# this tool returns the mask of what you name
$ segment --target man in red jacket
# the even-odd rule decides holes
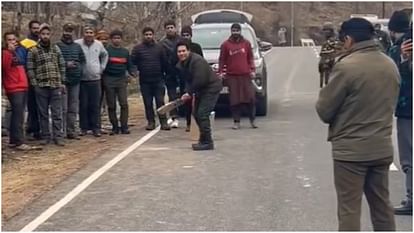
[[[255,76],[255,65],[254,65],[252,48],[250,42],[243,38],[241,34],[241,26],[236,23],[231,26],[231,37],[221,45],[221,48],[219,62],[219,73],[221,78],[224,78],[224,85],[229,86],[230,105],[234,121],[233,129],[240,129],[240,118],[243,107],[248,107],[250,123],[252,128],[257,128],[254,121],[256,113],[255,102],[255,93],[253,85],[251,81]]]
[[[17,55],[17,49],[24,49],[18,46],[15,33],[11,32],[6,32],[3,37],[5,44],[2,49],[2,81],[5,92],[11,104],[12,111],[10,125],[10,138],[9,143],[10,147],[20,150],[31,150],[33,148],[23,143],[24,137],[23,131],[24,117],[24,111],[26,106],[28,86],[28,81],[23,64],[21,64]]]

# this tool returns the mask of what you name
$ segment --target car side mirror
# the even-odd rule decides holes
[[[264,41],[260,41],[258,42],[259,46],[259,50],[262,52],[268,51],[268,50],[272,49],[273,45],[269,42]]]

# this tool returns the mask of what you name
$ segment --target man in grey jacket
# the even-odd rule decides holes
[[[84,29],[84,38],[74,41],[81,46],[86,58],[86,64],[83,69],[80,85],[80,125],[81,131],[80,136],[86,135],[87,130],[91,129],[95,137],[101,137],[100,122],[100,110],[101,86],[101,76],[106,67],[108,60],[108,54],[102,43],[95,39],[95,31],[93,27],[87,26]]]
[[[397,68],[393,61],[383,53],[373,39],[374,29],[371,23],[361,18],[353,18],[341,24],[340,38],[344,43],[345,53],[334,66],[331,75],[331,80],[320,92],[316,107],[317,112],[323,122],[329,124],[328,141],[332,142],[332,149],[334,172],[334,180],[338,202],[338,218],[340,231],[360,231],[361,200],[364,193],[369,204],[372,223],[375,231],[395,231],[394,213],[390,202],[388,186],[388,177],[389,167],[393,160],[393,147],[391,138],[393,123],[393,113],[396,106],[399,90],[399,76]]]

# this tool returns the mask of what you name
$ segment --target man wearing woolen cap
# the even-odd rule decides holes
[[[388,181],[389,167],[393,160],[393,147],[391,138],[393,121],[393,114],[397,101],[400,81],[397,67],[392,60],[383,53],[373,39],[374,33],[373,25],[365,19],[359,18],[353,18],[341,24],[340,39],[344,44],[345,52],[334,66],[331,75],[331,81],[320,92],[316,107],[317,113],[323,122],[329,124],[328,140],[332,145],[332,151],[334,171],[334,182],[337,194],[339,231],[360,231],[361,200],[364,193],[369,204],[372,224],[375,231],[395,231],[395,224],[394,215],[389,196]]]
[[[257,128],[255,122],[256,110],[255,101],[256,103],[255,91],[251,80],[255,78],[255,67],[251,43],[241,35],[241,28],[240,24],[236,23],[231,26],[231,37],[221,45],[219,61],[219,71],[220,77],[225,79],[225,85],[229,87],[229,95],[231,111],[233,116],[234,124],[232,128],[236,130],[240,128],[240,124],[241,112],[245,106],[248,108],[250,124],[252,128]],[[224,72],[224,67],[226,67],[225,75]]]
[[[406,198],[402,200],[400,206],[395,207],[395,214],[400,215],[412,215],[412,134],[412,45],[410,25],[410,20],[408,15],[402,11],[395,11],[391,17],[389,23],[389,28],[391,37],[394,44],[389,51],[389,55],[394,61],[397,64],[401,78],[401,84],[397,108],[394,115],[397,117],[397,131],[399,154],[399,159],[402,169],[405,174]],[[411,46],[411,54],[406,57],[402,56],[401,48],[407,46]]]
[[[80,81],[82,73],[82,66],[86,64],[86,59],[83,51],[80,45],[74,42],[74,24],[68,23],[63,26],[63,34],[61,40],[57,44],[61,51],[66,65],[66,77],[64,83],[66,87],[66,91],[62,94],[63,104],[63,131],[65,132],[68,139],[74,139],[79,140],[76,130],[76,121],[79,109],[79,101]]]

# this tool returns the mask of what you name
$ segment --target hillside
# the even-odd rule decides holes
[[[376,14],[380,17],[389,18],[393,11],[412,7],[412,2],[293,2],[242,2],[181,2],[181,15],[183,24],[191,24],[190,16],[200,11],[218,8],[224,8],[242,10],[254,15],[253,23],[259,37],[276,44],[277,40],[277,32],[280,27],[286,27],[288,31],[288,40],[290,41],[291,28],[293,22],[294,40],[295,45],[299,44],[300,38],[312,38],[318,41],[320,26],[326,21],[332,21],[338,28],[342,21],[348,19],[351,14],[360,13],[367,13]],[[125,40],[128,45],[135,43],[140,39],[141,29],[145,26],[152,26],[158,31],[157,36],[162,36],[162,23],[169,18],[177,16],[174,2],[118,2],[115,8],[97,10],[93,11],[83,6],[78,2],[71,3],[69,2],[25,3],[19,6],[14,3],[3,3],[2,12],[2,31],[10,30],[18,26],[18,12],[22,12],[20,31],[23,35],[27,33],[27,24],[30,19],[37,18],[50,23],[54,27],[53,39],[59,39],[61,32],[61,26],[66,22],[72,22],[79,25],[78,33],[81,37],[81,27],[88,18],[95,17],[98,26],[108,30],[119,28],[125,31],[126,36]],[[39,4],[34,8],[29,4]],[[292,8],[293,10],[293,20],[292,19]],[[36,9],[35,11],[29,9]]]

